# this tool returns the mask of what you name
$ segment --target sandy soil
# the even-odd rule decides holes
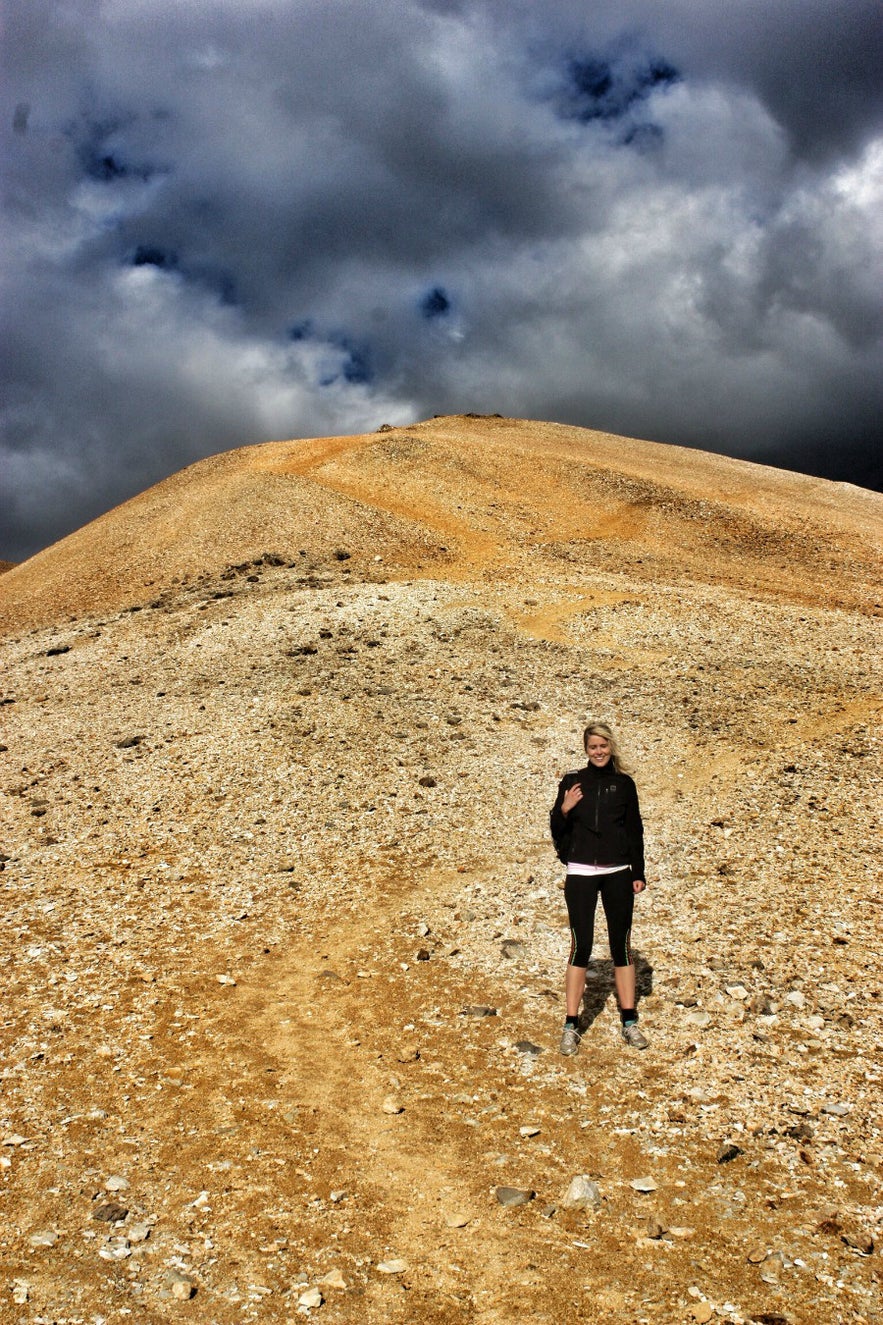
[[[244,448],[192,466],[1,577],[0,781],[4,970],[0,1096],[0,1322],[201,1321],[455,1322],[506,1325],[515,1320],[872,1322],[882,1320],[880,820],[880,497],[857,489],[690,451],[547,424],[466,416],[373,434]],[[566,937],[559,868],[546,834],[557,777],[580,762],[579,730],[590,715],[615,721],[636,767],[647,829],[649,886],[635,924],[646,1053],[620,1041],[602,922],[587,985],[581,1054],[558,1056]],[[598,1208],[567,1210],[563,1198],[576,1174],[598,1184]],[[499,1203],[504,1186],[532,1194],[521,1206]]]

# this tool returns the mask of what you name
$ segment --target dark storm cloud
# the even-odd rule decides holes
[[[529,0],[420,0],[426,11],[465,18],[480,11],[500,34],[516,25],[539,50],[568,49],[579,57],[600,61],[628,45],[674,63],[686,76],[751,90],[787,135],[795,153],[813,160],[853,153],[883,128],[880,69],[883,52],[883,14],[877,0],[849,0],[843,5],[826,0],[740,0],[740,4],[726,6],[716,0],[628,0],[597,0],[589,7],[581,0],[559,0],[545,8]]]
[[[881,409],[880,217],[883,177],[877,5],[750,0],[726,10],[701,0],[529,4],[524,0],[387,0],[361,7],[344,0],[266,0],[248,7],[221,0],[194,7],[163,0],[15,0],[7,5],[2,103],[4,168],[0,435],[3,487],[0,557],[22,556],[194,458],[251,440],[367,429],[438,412],[476,410],[557,419],[741,454],[869,483]]]

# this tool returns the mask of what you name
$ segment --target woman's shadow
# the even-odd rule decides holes
[[[586,979],[580,1018],[580,1029],[583,1034],[590,1028],[603,1010],[608,1000],[612,996],[615,1002],[614,968],[611,959],[590,961],[586,974]],[[641,998],[650,995],[653,990],[653,966],[638,952],[633,952],[633,958],[636,969],[636,1007],[639,1007]]]

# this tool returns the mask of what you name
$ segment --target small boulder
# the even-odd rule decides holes
[[[535,1198],[535,1191],[528,1189],[518,1189],[506,1186],[502,1186],[495,1189],[495,1195],[498,1202],[506,1208],[525,1205]]]
[[[587,1175],[577,1175],[571,1181],[567,1191],[562,1199],[561,1204],[567,1210],[587,1209],[599,1209],[601,1205],[601,1195],[597,1184]]]

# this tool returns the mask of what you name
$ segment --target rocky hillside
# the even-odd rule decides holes
[[[248,447],[196,464],[5,574],[0,581],[3,1015],[0,1096],[0,1322],[174,1321],[475,1322],[824,1322],[882,1321],[881,1075],[879,545],[883,499],[858,489],[695,452],[554,425],[459,416],[366,435]],[[567,936],[559,867],[547,839],[547,814],[560,773],[580,763],[579,731],[590,715],[615,722],[636,768],[647,830],[649,882],[635,921],[645,1053],[620,1042],[602,920],[588,978],[581,1054],[558,1056]]]

